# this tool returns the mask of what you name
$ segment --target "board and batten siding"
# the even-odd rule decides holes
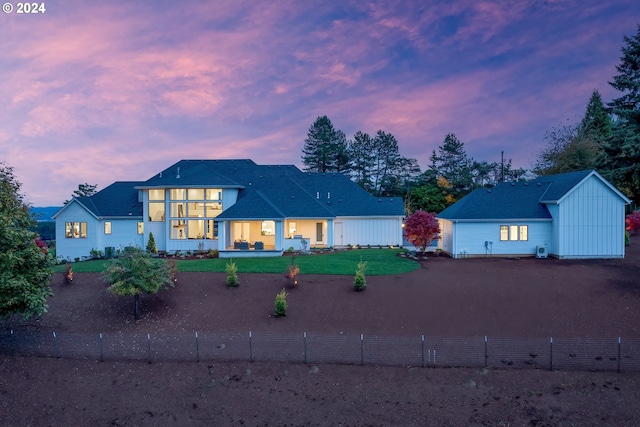
[[[624,240],[625,220],[624,211],[625,203],[617,194],[595,176],[591,177],[578,186],[563,199],[559,203],[557,209],[549,209],[557,223],[557,235],[558,249],[555,255],[561,258],[624,258]]]
[[[128,246],[136,246],[145,249],[143,235],[138,233],[137,225],[140,220],[139,218],[125,219],[109,219],[101,220],[97,222],[94,248],[106,254],[106,247],[112,247],[116,249],[121,249]],[[111,222],[111,234],[104,234],[104,226],[105,222]]]
[[[71,201],[69,205],[65,208],[63,212],[56,216],[56,253],[65,260],[72,261],[76,258],[90,257],[91,249],[96,247],[96,237],[97,219],[75,201]],[[66,222],[87,222],[87,238],[67,238],[65,232],[65,226]]]
[[[374,246],[402,246],[402,221],[401,217],[367,219],[369,218],[337,217],[333,223],[341,223],[342,225],[334,228],[334,233],[340,232],[341,227],[342,236],[334,236],[333,240],[338,246],[341,241],[343,245],[356,245],[365,246],[369,245]]]
[[[439,243],[440,247],[454,258],[496,256],[535,256],[537,246],[547,246],[551,240],[551,221],[501,220],[490,222],[469,222],[463,221],[455,222],[448,220],[441,220],[442,239]],[[500,241],[500,225],[515,225],[528,227],[528,240],[514,240]]]

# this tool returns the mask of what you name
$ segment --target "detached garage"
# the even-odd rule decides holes
[[[455,258],[487,256],[553,256],[559,258],[624,258],[625,206],[631,201],[594,170],[588,170],[541,177],[531,182],[501,183],[491,189],[477,189],[439,214],[438,219],[443,233],[437,247]]]

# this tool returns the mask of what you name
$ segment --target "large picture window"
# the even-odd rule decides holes
[[[223,210],[221,189],[185,188],[187,189],[171,189],[169,193],[171,201],[169,204],[170,232],[170,238],[175,240],[190,239],[218,239],[218,224],[213,219],[219,215]],[[155,212],[160,212],[160,207],[155,208]],[[150,205],[150,216],[152,211]]]
[[[66,238],[87,238],[87,222],[65,222],[65,234]]]
[[[528,225],[500,225],[500,241],[528,241]]]

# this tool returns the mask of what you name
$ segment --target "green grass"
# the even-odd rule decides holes
[[[295,263],[300,267],[300,274],[316,274],[353,275],[361,258],[368,263],[367,276],[400,274],[412,271],[418,268],[419,264],[415,261],[396,256],[402,250],[396,249],[360,249],[323,254],[305,255],[299,255],[295,257]],[[279,257],[249,258],[234,258],[239,273],[284,273],[291,262],[291,256],[281,256]],[[178,272],[224,272],[228,259],[203,259],[199,260],[177,260]],[[71,264],[74,272],[102,272],[107,261],[103,260],[90,260]],[[64,272],[64,265],[56,266],[56,272]]]

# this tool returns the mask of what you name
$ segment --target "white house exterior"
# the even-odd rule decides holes
[[[438,218],[441,229],[441,239],[437,246],[455,258],[486,256],[553,256],[559,258],[624,258],[625,206],[631,201],[595,171],[590,170],[542,177],[528,183],[501,183],[491,189],[477,189],[439,214]]]
[[[402,244],[403,203],[401,198],[375,198],[341,174],[304,173],[292,165],[258,165],[250,160],[182,160],[144,182],[117,182],[90,197],[75,198],[55,214],[57,255],[72,260],[89,256],[92,249],[106,252],[127,246],[145,247],[152,232],[158,249],[169,253],[204,250],[218,250],[221,257],[260,256],[276,256],[291,248],[295,250],[314,247],[336,247],[348,245],[397,246]]]

